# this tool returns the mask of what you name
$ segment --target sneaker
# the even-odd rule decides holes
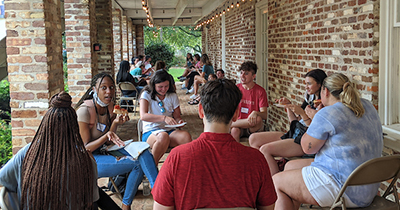
[[[182,89],[187,89],[185,85],[185,82],[184,84],[183,82],[181,90]]]
[[[178,79],[182,82],[186,80],[188,78],[184,77],[182,77]]]
[[[189,93],[193,93],[194,92],[194,88],[192,87],[189,91]]]
[[[198,96],[194,94],[190,96],[190,99],[193,99],[197,97]]]
[[[190,94],[189,89],[188,91],[187,89],[186,94]]]

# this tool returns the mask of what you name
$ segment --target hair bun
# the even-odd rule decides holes
[[[72,97],[67,93],[64,91],[61,92],[56,94],[52,96],[51,100],[50,101],[50,105],[51,107],[60,108],[66,108],[71,107],[72,101],[71,102]]]

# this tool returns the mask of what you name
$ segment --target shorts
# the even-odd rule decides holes
[[[301,139],[304,134],[307,130],[307,127],[302,124],[298,121],[297,120],[293,120],[290,125],[290,130],[282,136],[281,135],[281,139],[286,139],[290,138],[294,139],[294,142],[300,145],[301,145]]]
[[[330,207],[335,201],[336,197],[339,193],[341,188],[332,177],[324,172],[320,169],[312,166],[307,166],[302,168],[302,176],[306,186],[309,191],[313,197],[321,207]],[[355,207],[359,207],[353,203],[346,194],[342,194],[345,199],[346,207],[354,208]]]
[[[147,142],[148,137],[155,131],[157,131],[159,130],[151,130],[153,131],[148,131],[144,133],[143,132],[142,139],[143,142]],[[175,129],[174,129],[168,131],[164,131],[168,133],[169,136],[174,130],[175,132]],[[159,132],[157,132],[158,135]]]

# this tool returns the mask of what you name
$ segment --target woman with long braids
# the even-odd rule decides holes
[[[77,111],[79,130],[87,151],[91,151],[97,163],[98,177],[109,177],[129,173],[127,180],[125,191],[122,202],[122,210],[131,209],[131,205],[139,185],[143,178],[143,172],[149,180],[151,186],[153,186],[158,172],[154,159],[151,153],[146,149],[135,159],[122,148],[117,151],[125,155],[122,159],[107,154],[102,148],[112,143],[119,146],[124,146],[124,142],[115,134],[118,125],[125,123],[130,117],[119,114],[117,115],[113,113],[114,104],[115,86],[113,79],[109,74],[101,73],[94,76],[91,82],[91,86],[75,107]]]
[[[40,125],[31,143],[21,149],[0,171],[0,184],[7,188],[8,192],[16,192],[21,203],[21,209],[91,209],[93,201],[96,201],[99,197],[99,193],[97,185],[97,172],[95,163],[86,150],[79,134],[79,128],[75,111],[71,106],[71,98],[68,93],[62,92],[53,96],[50,101],[50,108],[44,116]]]
[[[275,210],[297,210],[302,202],[323,207],[331,206],[344,183],[355,168],[367,161],[381,156],[383,144],[382,126],[376,109],[368,100],[360,98],[359,94],[354,84],[343,74],[337,73],[329,76],[323,82],[320,94],[322,102],[325,107],[316,113],[309,127],[301,140],[301,145],[304,152],[308,154],[316,154],[314,161],[307,159],[290,161],[287,165],[292,164],[298,167],[275,174],[273,179],[278,198],[275,204]],[[371,203],[378,191],[380,183],[373,184],[352,186],[346,189],[343,202],[349,208],[358,208],[367,206]],[[302,168],[298,166],[306,166]]]

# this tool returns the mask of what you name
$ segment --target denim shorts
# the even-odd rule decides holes
[[[152,132],[156,131],[157,130],[154,130],[150,131],[143,133],[142,137],[142,141],[145,142],[147,142],[148,137],[152,134]],[[168,133],[169,136],[174,130],[175,132],[175,129],[174,129],[168,131],[164,131]]]

